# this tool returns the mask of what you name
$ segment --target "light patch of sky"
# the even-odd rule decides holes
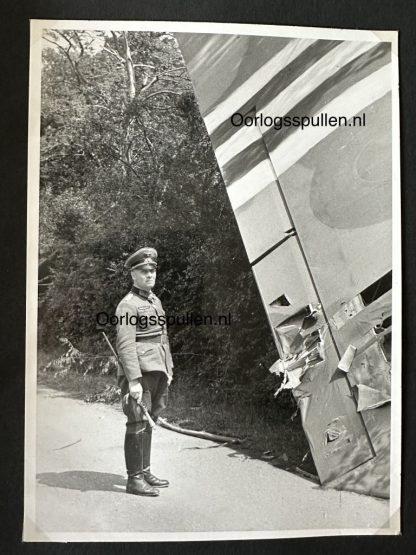
[[[67,30],[72,33],[76,33],[84,49],[91,55],[101,52],[105,44],[106,37],[112,37],[112,32],[107,30],[97,31],[89,31],[87,30],[75,31]],[[64,37],[65,31],[59,31],[52,29],[45,29],[43,34],[44,42],[44,48],[48,47],[58,50],[60,46],[67,49],[69,45],[68,41]],[[169,33],[164,33],[159,36],[159,39],[163,42],[176,41],[175,37]],[[81,48],[80,45],[77,45],[75,40],[72,40],[73,48],[80,52]]]
[[[111,33],[107,31],[74,31],[68,30],[72,34],[77,35],[81,44],[85,51],[92,55],[94,55],[103,50],[106,36],[111,36]],[[53,29],[45,29],[43,34],[44,42],[43,47],[45,48],[49,47],[57,50],[61,47],[67,49],[69,45],[68,41],[65,38],[65,31],[57,31]],[[71,37],[72,49],[75,49],[79,54],[81,51],[81,45],[77,43],[75,36]]]

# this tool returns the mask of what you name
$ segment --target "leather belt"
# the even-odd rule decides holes
[[[156,336],[151,337],[141,336],[136,336],[136,343],[150,343],[163,344],[167,344],[168,342],[168,336],[165,334]]]

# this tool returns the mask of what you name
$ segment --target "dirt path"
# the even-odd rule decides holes
[[[159,498],[145,498],[124,494],[125,476],[123,452],[124,430],[124,415],[114,407],[69,399],[62,393],[48,389],[41,389],[38,396],[37,413],[37,464],[36,523],[39,539],[74,539],[74,534],[93,533],[117,533],[132,534],[131,539],[155,539],[152,533],[165,532],[177,533],[235,531],[235,537],[241,537],[238,531],[264,531],[325,529],[382,528],[388,522],[388,502],[352,493],[323,489],[314,483],[279,469],[265,462],[248,458],[231,448],[200,439],[182,435],[161,428],[155,433],[152,469],[157,475],[171,479],[171,487],[162,490]]]

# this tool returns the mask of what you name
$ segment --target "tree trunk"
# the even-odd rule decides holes
[[[123,39],[125,55],[125,66],[127,75],[128,85],[128,93],[130,101],[134,99],[136,94],[136,88],[134,68],[132,60],[129,46],[127,36],[127,32],[123,32]]]

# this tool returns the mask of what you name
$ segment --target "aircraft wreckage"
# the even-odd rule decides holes
[[[388,498],[389,492],[391,330],[392,282],[391,227],[392,170],[391,165],[391,43],[183,33],[176,35],[186,63],[264,305],[271,326],[279,358],[270,370],[283,377],[281,388],[291,388],[299,406],[304,429],[321,483],[329,486]],[[331,116],[337,117],[335,126],[330,124]]]

